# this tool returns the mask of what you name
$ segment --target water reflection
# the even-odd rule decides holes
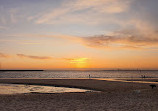
[[[152,81],[152,79],[142,79],[144,80],[136,78],[131,79],[127,78],[117,79],[119,78],[110,79],[100,78],[95,80],[100,80],[111,81],[122,82],[126,82],[139,83],[149,83],[158,84],[158,82]],[[157,80],[157,79],[156,78],[156,80]]]
[[[27,85],[11,84],[0,84],[0,90],[1,88],[0,93],[1,94],[14,94],[29,93],[57,93],[72,92],[91,92],[92,90],[81,89],[73,88],[57,87],[49,86],[45,86],[31,85]]]

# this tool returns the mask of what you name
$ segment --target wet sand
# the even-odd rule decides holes
[[[97,92],[77,93],[72,93],[50,94],[26,94],[6,95],[0,95],[0,110],[3,111],[157,111],[158,107],[158,90],[157,88],[151,89],[149,86],[150,84],[127,82],[127,83],[116,81],[97,80],[93,79],[0,79],[0,83],[16,83],[29,84],[48,85],[61,86],[74,87],[92,89],[103,91],[101,92],[95,93]]]
[[[116,91],[125,91],[141,89],[149,89],[149,84],[147,83],[141,83],[127,82],[129,83],[117,81],[113,81],[109,79],[91,79],[0,79],[0,83],[8,83],[21,84],[38,85],[55,86],[62,87],[79,88],[95,90],[107,92]]]
[[[153,82],[157,82],[158,84],[158,78],[135,78],[133,79],[120,79],[120,80],[133,81],[142,81]]]

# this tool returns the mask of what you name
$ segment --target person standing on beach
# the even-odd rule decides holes
[[[90,80],[90,76],[89,74],[89,78]]]

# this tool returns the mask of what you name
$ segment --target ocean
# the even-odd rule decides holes
[[[143,76],[147,77],[148,78],[158,78],[158,70],[126,70],[83,70],[85,71],[81,70],[46,70],[42,71],[0,71],[0,78],[89,78],[89,75],[92,78],[139,78]]]

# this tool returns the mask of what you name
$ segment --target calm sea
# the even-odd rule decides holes
[[[95,70],[85,71],[80,71],[72,70],[74,71],[66,70],[48,70],[44,71],[7,71],[1,71],[0,74],[0,78],[89,78],[89,74],[91,78],[140,78],[143,74],[143,76],[148,77],[157,78],[158,76],[158,69],[157,71],[155,70],[153,71],[149,70],[137,71],[139,70],[129,71],[130,70],[126,71],[117,70],[119,71],[114,70],[110,71],[105,70],[101,70],[93,71]]]

